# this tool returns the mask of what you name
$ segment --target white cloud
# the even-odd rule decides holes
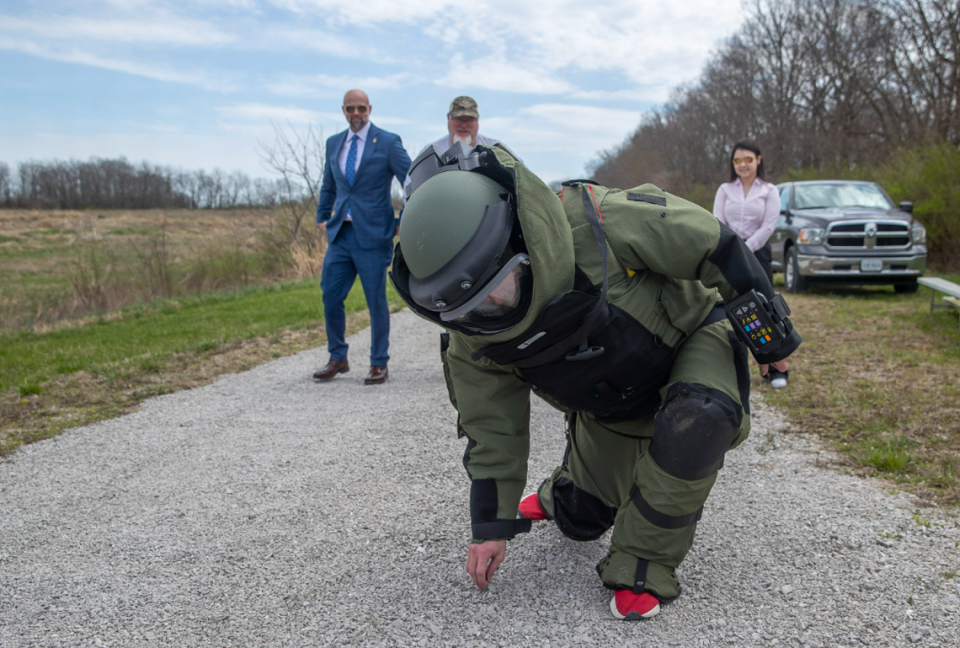
[[[27,20],[10,16],[0,16],[0,31],[16,35],[30,34],[36,37],[61,41],[77,40],[86,41],[90,40],[125,43],[142,43],[199,46],[218,46],[236,41],[236,36],[226,33],[203,21],[165,18],[132,20],[70,17]]]
[[[455,88],[478,88],[511,92],[538,94],[554,94],[570,92],[576,89],[573,85],[550,74],[550,70],[539,70],[491,58],[473,60],[466,63],[462,54],[455,54],[451,60],[450,69],[446,76],[436,81],[437,84]]]
[[[354,88],[359,88],[371,94],[377,90],[409,87],[415,83],[413,75],[406,73],[399,73],[382,77],[367,77],[333,76],[323,74],[309,75],[284,75],[276,81],[266,83],[266,88],[274,94],[282,96],[321,98],[341,98],[346,90]],[[373,104],[374,97],[370,97]]]
[[[588,91],[582,90],[571,93],[566,96],[571,99],[580,100],[602,102],[626,102],[652,104],[657,101],[661,93],[661,88],[655,87],[654,88],[640,89],[602,90]]]
[[[641,86],[643,101],[665,101],[671,88],[696,77],[706,56],[718,43],[718,35],[730,34],[742,21],[740,0],[689,0],[683,3],[666,1],[600,0],[585,8],[580,0],[479,0],[470,4],[467,17],[459,5],[443,0],[413,0],[400,6],[391,0],[372,0],[361,5],[346,5],[334,0],[273,0],[274,5],[324,18],[332,24],[381,27],[389,30],[399,24],[413,24],[421,34],[442,44],[437,56],[452,56],[452,71],[441,79],[442,84],[454,87],[475,86],[490,89],[513,91],[521,89],[535,94],[579,91],[565,76],[565,71],[602,71],[619,76],[627,90]]]
[[[523,152],[552,152],[569,154],[581,158],[591,158],[599,151],[617,145],[635,128],[640,118],[639,112],[571,104],[556,104],[552,103],[528,106],[517,111],[514,115],[481,119],[481,132],[500,139],[526,159]]]
[[[305,124],[339,118],[339,115],[308,110],[296,107],[279,106],[256,103],[247,103],[230,106],[217,107],[216,111],[222,116],[229,119],[262,122],[289,122],[295,124]]]
[[[357,25],[369,25],[379,23],[411,23],[447,13],[449,9],[463,6],[454,0],[407,0],[401,4],[393,0],[367,0],[363,2],[345,3],[340,0],[269,0],[274,6],[294,12],[299,13],[316,15],[337,23]],[[457,8],[453,13],[459,16],[463,16],[463,11]],[[473,14],[473,5],[468,10]]]
[[[236,29],[243,34],[243,43],[253,49],[293,52],[319,52],[337,56],[352,53],[362,60],[371,61],[387,61],[390,57],[379,48],[363,42],[359,35],[344,35],[331,30],[305,27],[299,24],[269,23],[264,24],[258,22],[253,29],[240,25]]]
[[[315,111],[294,106],[281,106],[258,103],[243,103],[227,106],[216,107],[216,111],[226,122],[226,126],[233,129],[245,129],[251,126],[258,127],[271,123],[288,123],[294,125],[318,124],[325,130],[336,132],[347,127],[346,119],[341,112],[331,112]],[[371,115],[371,120],[378,124],[392,126],[409,124],[409,119],[387,115],[381,116],[374,111]]]
[[[0,36],[0,50],[13,50],[50,60],[74,64],[86,65],[144,77],[156,80],[184,84],[221,92],[230,92],[238,87],[228,74],[216,74],[194,70],[187,71],[172,69],[168,67],[117,58],[101,56],[71,49],[60,50],[28,41],[7,38]]]

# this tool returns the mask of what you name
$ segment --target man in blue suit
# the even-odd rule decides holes
[[[398,135],[379,129],[369,121],[372,108],[365,92],[355,89],[345,93],[343,111],[350,128],[327,139],[326,161],[317,211],[317,227],[327,235],[328,246],[323,265],[321,283],[330,358],[328,364],[312,375],[317,381],[325,381],[349,371],[348,348],[345,338],[345,316],[344,301],[359,274],[370,314],[372,335],[369,373],[364,380],[365,384],[382,384],[388,378],[389,310],[386,295],[386,270],[392,259],[393,239],[398,230],[391,198],[391,178],[396,177],[402,184],[411,162]]]

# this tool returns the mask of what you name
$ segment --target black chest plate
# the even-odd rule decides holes
[[[583,325],[596,311],[598,296],[571,290],[553,300],[524,335],[510,342],[486,348],[474,355],[475,359],[484,355],[498,364],[515,366],[526,380],[564,407],[593,414],[600,422],[613,422],[637,418],[655,412],[660,406],[659,390],[668,382],[675,351],[619,307],[607,304],[586,333],[586,345],[582,344]]]

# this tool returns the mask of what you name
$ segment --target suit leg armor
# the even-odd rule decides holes
[[[568,518],[558,524],[566,535],[578,540],[577,534],[600,531],[596,521],[605,519],[609,511],[616,509],[609,554],[597,566],[602,580],[608,587],[650,591],[665,601],[677,596],[680,590],[675,572],[692,545],[698,521],[727,451],[742,442],[749,434],[749,376],[746,350],[724,320],[699,329],[679,351],[671,373],[671,382],[661,391],[663,404],[657,414],[617,424],[602,424],[589,415],[579,415],[563,465],[540,488],[541,503],[548,515]],[[571,520],[581,520],[571,533]]]

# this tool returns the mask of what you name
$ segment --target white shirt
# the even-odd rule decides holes
[[[357,149],[354,167],[354,173],[357,171],[363,154],[366,139],[368,135],[370,127],[369,121],[356,133],[349,129],[338,157],[338,162],[341,172],[346,176],[346,163],[354,134],[357,136]],[[352,221],[352,215],[349,209],[344,219],[346,221]]]
[[[754,181],[747,195],[744,196],[742,180],[738,177],[735,181],[724,183],[718,188],[712,210],[716,218],[728,226],[742,238],[750,249],[755,252],[766,244],[773,232],[780,212],[780,204],[779,193],[776,187],[758,177]]]
[[[357,134],[357,151],[354,169],[354,173],[359,166],[370,127],[369,120]],[[349,130],[338,157],[339,168],[344,175],[346,175],[346,162],[351,144],[354,134],[352,130]]]

